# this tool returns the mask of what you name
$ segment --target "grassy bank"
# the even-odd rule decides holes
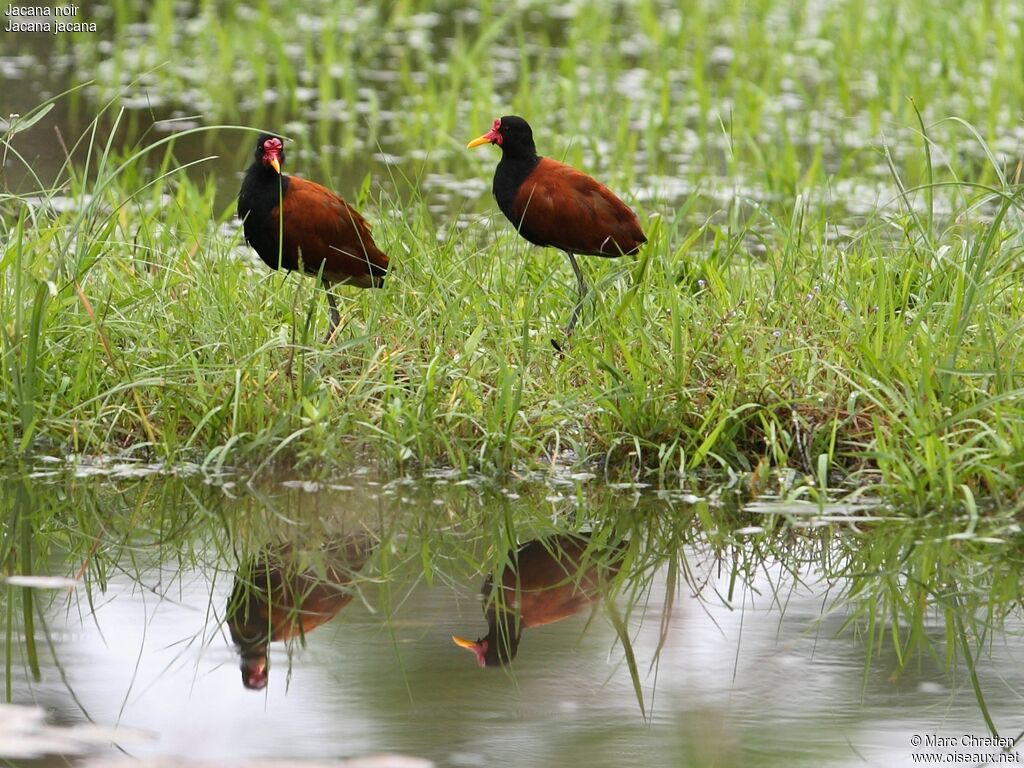
[[[1022,299],[1019,277],[1020,216],[1013,185],[958,186],[959,209],[941,218],[920,204],[933,188],[915,191],[837,238],[825,212],[798,196],[785,220],[760,211],[740,218],[737,207],[694,231],[662,216],[648,220],[649,244],[639,258],[587,265],[599,292],[562,360],[550,347],[573,304],[573,284],[562,254],[530,248],[493,216],[464,227],[439,225],[422,200],[362,199],[394,261],[393,274],[383,292],[345,291],[343,329],[335,345],[322,344],[327,305],[312,280],[269,273],[245,251],[230,209],[216,210],[213,184],[198,186],[167,156],[155,171],[142,171],[148,152],[125,159],[105,152],[97,142],[88,180],[71,173],[64,190],[73,203],[58,211],[55,196],[7,197],[0,307],[5,323],[2,427],[7,453],[95,454],[125,451],[160,460],[196,459],[210,466],[286,462],[312,467],[368,458],[394,466],[448,465],[491,472],[570,461],[596,462],[669,480],[703,468],[767,475],[768,468],[794,468],[807,475],[808,491],[871,479],[903,501],[970,503],[978,496],[1013,503],[1024,469],[1024,415],[1019,405]]]
[[[311,33],[308,16],[283,16],[267,4],[230,34],[209,8],[181,21],[161,2],[147,13],[123,2],[104,24],[118,54],[107,59],[90,41],[76,41],[72,56],[98,73],[96,83],[65,98],[101,114],[59,176],[3,197],[0,314],[4,319],[0,427],[7,455],[128,453],[148,459],[261,468],[280,463],[328,472],[357,460],[394,468],[445,466],[494,472],[577,463],[676,485],[696,473],[737,472],[754,490],[817,497],[868,485],[908,508],[1018,506],[1024,460],[1020,262],[1022,225],[1012,141],[1015,120],[1004,107],[1020,95],[1018,46],[992,22],[1015,13],[1011,6],[905,10],[928,24],[859,23],[846,3],[819,14],[767,2],[676,13],[654,2],[578,15],[568,25],[520,8],[452,17],[451,26],[399,6],[350,14],[331,4]],[[334,185],[365,210],[394,266],[384,291],[343,290],[343,328],[335,344],[325,346],[326,302],[311,280],[271,274],[246,251],[232,214],[237,177],[213,173],[197,146],[248,147],[251,135],[214,121],[283,126],[297,139],[289,168]],[[595,171],[638,208],[650,241],[638,259],[590,260],[583,267],[598,290],[563,360],[551,351],[575,299],[564,255],[531,247],[517,237],[485,192],[495,156],[465,157],[463,143],[512,108],[531,117],[545,151]],[[118,141],[141,117],[118,111],[120,101],[153,96],[201,109],[203,126],[164,140],[148,135],[128,150]],[[25,117],[3,136],[11,167],[24,134]],[[372,152],[396,155],[365,166]],[[102,112],[95,94],[115,99]],[[609,92],[623,109],[605,109]]]

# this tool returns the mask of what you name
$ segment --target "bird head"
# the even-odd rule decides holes
[[[458,636],[453,636],[452,639],[455,644],[461,647],[471,651],[475,654],[478,663],[480,667],[488,666],[488,656],[489,644],[487,639],[480,639],[476,641],[469,640]]]
[[[240,666],[242,679],[244,687],[251,690],[261,690],[266,687],[268,680],[268,657],[265,644],[258,650],[243,653]]]
[[[536,153],[531,126],[520,116],[505,116],[494,120],[490,131],[468,143],[467,148],[474,148],[488,143],[497,145],[507,152],[532,154]]]
[[[510,611],[489,616],[489,631],[486,637],[473,641],[457,636],[452,637],[453,642],[457,645],[473,652],[480,667],[496,667],[510,663],[517,655],[521,634],[524,626]]]
[[[265,166],[273,168],[276,173],[280,174],[285,158],[282,138],[268,134],[263,134],[258,138],[256,147],[255,156],[256,160]]]
[[[502,146],[503,142],[502,127],[502,121],[500,117],[494,120],[490,131],[473,140],[467,144],[467,148],[474,148],[489,143],[495,144]]]

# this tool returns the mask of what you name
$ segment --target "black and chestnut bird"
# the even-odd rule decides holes
[[[603,551],[592,549],[588,535],[566,534],[532,541],[509,553],[510,564],[502,570],[500,588],[495,590],[491,576],[485,580],[482,590],[488,627],[488,635],[474,641],[453,635],[455,644],[472,651],[481,667],[503,665],[515,658],[524,629],[560,621],[593,605],[607,593],[625,555],[624,544]]]
[[[362,535],[349,535],[323,548],[318,567],[309,567],[309,554],[297,552],[287,546],[269,547],[238,570],[228,603],[226,617],[232,640],[238,647],[243,685],[248,689],[259,690],[267,686],[269,671],[269,646],[271,642],[304,639],[313,630],[329,621],[351,602],[355,594],[350,585],[372,551],[373,543]]]
[[[495,120],[489,132],[468,143],[467,149],[489,143],[498,145],[503,153],[496,169],[492,190],[500,209],[526,240],[540,246],[553,246],[567,253],[578,282],[580,299],[574,310],[567,328],[567,334],[571,333],[578,319],[587,288],[575,255],[614,257],[636,253],[646,240],[637,215],[610,190],[591,177],[568,165],[537,154],[531,127],[522,117],[506,116]]]
[[[331,309],[331,327],[328,337],[333,334],[341,320],[331,289],[332,284],[351,284],[362,288],[381,287],[388,268],[389,258],[374,243],[370,226],[362,216],[342,198],[319,184],[281,173],[285,158],[283,140],[275,135],[263,134],[257,139],[254,160],[247,170],[238,199],[237,215],[243,222],[245,239],[268,266],[274,269],[300,270],[310,275],[321,276]]]

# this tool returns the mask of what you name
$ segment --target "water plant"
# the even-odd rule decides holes
[[[120,453],[261,472],[275,463],[326,474],[356,459],[398,469],[443,466],[497,473],[567,463],[682,484],[695,473],[737,472],[757,488],[819,499],[869,486],[906,509],[1016,507],[1022,470],[1019,255],[1021,214],[1005,109],[1021,85],[1005,75],[1020,53],[988,23],[1011,8],[949,10],[941,24],[919,3],[900,12],[926,21],[907,37],[879,5],[866,11],[879,24],[856,24],[843,4],[820,13],[770,2],[720,9],[696,3],[686,14],[657,2],[639,2],[620,19],[609,7],[575,14],[571,25],[540,23],[531,3],[476,13],[414,14],[411,8],[318,3],[298,14],[279,4],[198,6],[188,19],[160,0],[144,8],[118,1],[102,24],[115,44],[111,58],[85,39],[67,51],[70,60],[94,67],[95,80],[23,113],[4,128],[2,151],[21,176],[0,198],[3,233],[0,305],[4,318],[0,427],[6,456]],[[583,266],[601,295],[565,361],[552,360],[548,347],[572,284],[566,269],[493,221],[484,167],[463,151],[466,140],[512,102],[552,144],[552,154],[601,175],[639,210],[650,241],[635,259]],[[242,252],[231,201],[254,134],[215,121],[243,117],[253,127],[279,126],[293,144],[292,166],[331,183],[378,222],[374,235],[395,258],[394,278],[383,295],[348,298],[335,345],[318,344],[324,311],[309,286],[264,271]],[[25,155],[28,138],[52,126],[55,103],[80,130],[55,168]],[[603,108],[608,93],[630,95],[621,111]],[[971,31],[947,48],[946,23]],[[762,480],[776,470],[788,480],[770,489]],[[906,52],[899,67],[885,66],[894,49]]]

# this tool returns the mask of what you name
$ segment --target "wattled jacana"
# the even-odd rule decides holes
[[[343,199],[319,184],[281,173],[285,158],[282,138],[263,133],[257,140],[254,160],[247,171],[240,190],[237,214],[243,221],[245,239],[256,251],[264,263],[273,269],[300,270],[312,276],[321,275],[330,306],[332,322],[328,337],[334,333],[341,320],[331,289],[332,284],[351,284],[362,288],[381,287],[387,271],[389,259],[374,243],[370,226],[362,216]]]
[[[488,627],[488,635],[475,641],[456,636],[452,638],[456,644],[473,652],[481,667],[505,665],[516,657],[523,630],[559,621],[583,610],[598,601],[607,591],[622,562],[625,552],[623,544],[603,553],[592,551],[587,534],[565,534],[544,539],[533,540],[508,554],[511,562],[501,573],[501,590],[494,590],[490,576],[485,580],[482,590]]]
[[[489,143],[498,145],[503,153],[496,169],[492,190],[500,209],[526,240],[540,246],[553,246],[566,252],[577,279],[580,297],[565,331],[570,335],[578,319],[587,288],[575,254],[614,257],[636,253],[646,241],[637,215],[611,191],[591,177],[566,164],[537,154],[531,127],[521,116],[506,116],[495,120],[489,132],[468,143],[467,149]]]
[[[309,553],[296,552],[289,546],[271,546],[238,570],[228,603],[226,617],[232,640],[238,647],[243,685],[248,689],[261,690],[267,686],[269,671],[269,644],[273,641],[288,641],[294,638],[301,638],[331,619],[350,603],[356,593],[349,586],[371,552],[373,544],[366,536],[355,534],[343,537],[323,548],[318,567],[309,567]]]

